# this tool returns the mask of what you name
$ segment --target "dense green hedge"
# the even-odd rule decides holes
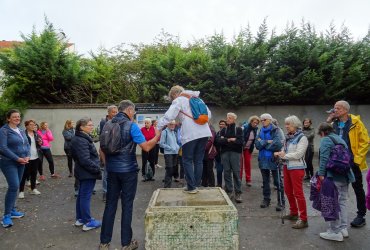
[[[6,74],[0,81],[5,90],[3,102],[16,103],[20,100],[25,101],[29,104],[40,103],[115,103],[126,98],[138,102],[163,102],[169,88],[175,84],[179,84],[189,89],[200,90],[205,101],[221,106],[234,107],[243,105],[284,104],[327,104],[339,99],[346,99],[352,103],[363,104],[370,104],[370,32],[361,40],[353,40],[347,28],[343,27],[338,31],[331,25],[326,32],[318,34],[309,23],[304,23],[297,27],[291,25],[281,34],[269,31],[266,22],[262,23],[256,35],[252,35],[249,29],[244,29],[229,42],[221,33],[183,46],[176,37],[163,33],[151,44],[120,45],[110,50],[102,49],[95,53],[91,52],[88,58],[67,52],[66,42],[59,39],[53,25],[46,21],[45,29],[39,34],[34,31],[30,36],[23,36],[25,43],[15,49],[0,54],[0,68]]]

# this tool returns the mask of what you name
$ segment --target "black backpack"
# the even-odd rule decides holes
[[[102,150],[105,154],[117,154],[121,152],[123,148],[122,138],[121,133],[121,127],[120,125],[126,121],[114,122],[111,121],[113,120],[108,120],[102,129],[99,137],[100,141],[100,146]]]

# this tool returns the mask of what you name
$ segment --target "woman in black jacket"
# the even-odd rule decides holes
[[[36,182],[37,172],[38,168],[41,163],[42,151],[41,153],[42,138],[35,132],[35,128],[36,122],[32,120],[25,121],[26,133],[27,138],[30,145],[30,158],[29,163],[25,165],[25,169],[20,185],[18,198],[23,199],[24,197],[24,189],[26,180],[30,178],[31,190],[33,191],[29,192],[34,195],[38,195],[42,194],[36,189]]]
[[[83,226],[82,230],[86,231],[97,228],[101,226],[101,222],[92,218],[90,214],[90,202],[92,193],[97,179],[101,179],[100,163],[98,153],[95,147],[91,136],[90,135],[93,130],[93,124],[90,118],[84,118],[77,121],[75,136],[72,138],[71,145],[72,156],[75,162],[75,166],[74,173],[80,184],[78,196],[76,200],[76,219],[75,226]]]

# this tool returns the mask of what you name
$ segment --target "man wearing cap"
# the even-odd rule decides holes
[[[365,194],[362,181],[362,171],[367,169],[366,156],[369,146],[369,142],[368,131],[360,119],[360,116],[349,114],[350,106],[348,102],[342,100],[335,103],[334,110],[336,120],[333,123],[333,127],[335,131],[347,144],[352,155],[351,168],[355,176],[355,180],[352,184],[356,197],[357,205],[357,217],[351,222],[351,226],[356,227],[363,227],[366,223],[365,217],[366,213],[366,205]]]
[[[274,152],[280,151],[283,145],[282,144],[278,129],[272,122],[272,116],[267,113],[261,115],[260,119],[262,124],[262,128],[261,128],[256,140],[255,145],[259,152],[258,158],[259,166],[262,175],[263,181],[263,200],[260,206],[261,208],[265,208],[269,206],[271,198],[270,197],[271,193],[270,184],[270,171],[272,174],[275,186],[278,187],[280,192],[283,192],[282,184],[277,171],[278,165],[274,158]],[[278,196],[278,204],[276,207],[276,211],[281,211],[283,205]]]

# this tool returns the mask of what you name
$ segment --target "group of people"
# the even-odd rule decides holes
[[[39,173],[39,180],[42,181],[46,180],[43,170],[43,159],[46,158],[49,164],[50,178],[56,178],[61,177],[55,171],[54,162],[51,151],[51,143],[54,139],[47,122],[41,122],[40,126],[33,120],[28,120],[24,122],[25,129],[20,128],[21,118],[21,114],[17,109],[12,109],[7,112],[6,116],[7,122],[0,130],[0,167],[8,184],[8,189],[5,198],[5,203],[4,215],[1,221],[2,227],[9,227],[13,225],[13,218],[23,218],[24,213],[17,211],[15,207],[17,196],[22,200],[25,196],[25,185],[29,185],[31,189],[30,194],[35,195],[40,195],[41,193],[36,187],[40,183],[37,179],[37,173]]]
[[[242,202],[242,178],[244,173],[247,187],[251,187],[251,159],[254,148],[258,149],[258,165],[263,179],[261,209],[270,206],[271,199],[270,174],[278,193],[276,211],[282,211],[285,207],[285,195],[289,201],[290,212],[283,219],[294,220],[293,228],[300,229],[308,226],[306,199],[303,190],[303,182],[315,177],[312,161],[314,152],[313,141],[315,134],[311,120],[307,118],[301,122],[297,116],[287,116],[284,121],[286,133],[279,127],[277,122],[268,112],[258,116],[251,116],[247,122],[241,126],[237,126],[237,114],[228,112],[225,120],[220,120],[218,133],[209,123],[195,123],[188,96],[199,97],[199,91],[184,90],[181,86],[176,85],[169,90],[169,98],[173,101],[164,116],[157,121],[145,120],[145,125],[142,129],[134,122],[135,106],[130,100],[122,100],[118,106],[108,106],[108,116],[100,122],[101,131],[107,122],[119,124],[121,150],[113,155],[101,149],[97,150],[92,139],[93,123],[90,118],[83,118],[77,121],[75,129],[72,121],[68,120],[63,131],[65,142],[64,148],[68,159],[69,176],[73,175],[73,161],[76,181],[75,186],[77,192],[75,225],[85,231],[101,227],[100,242],[99,249],[108,249],[112,239],[113,227],[119,197],[122,204],[121,235],[122,249],[138,249],[138,242],[133,239],[131,225],[134,199],[136,194],[139,169],[136,157],[136,144],[142,148],[142,174],[145,181],[149,165],[154,177],[159,148],[163,148],[166,170],[164,181],[164,188],[171,187],[172,180],[184,177],[185,186],[183,192],[190,195],[197,195],[200,186],[218,186],[224,188],[229,197],[238,203]],[[328,231],[320,234],[323,239],[343,241],[343,237],[348,237],[347,215],[348,186],[351,182],[355,191],[358,211],[357,216],[350,224],[354,227],[365,226],[366,202],[361,171],[366,169],[366,156],[369,145],[367,130],[359,117],[349,114],[350,106],[346,101],[340,101],[335,104],[330,123],[320,123],[317,133],[321,138],[319,153],[319,168],[316,176],[318,180],[331,179],[335,185],[340,212],[335,220],[330,220]],[[12,109],[7,115],[7,124],[0,129],[0,167],[9,185],[5,200],[5,207],[2,223],[5,228],[13,225],[12,218],[21,218],[25,214],[15,209],[15,205],[18,189],[23,192],[25,180],[30,177],[32,193],[40,194],[36,188],[36,177],[42,154],[49,162],[51,177],[56,178],[50,147],[53,136],[46,123],[41,123],[40,130],[35,129],[36,121],[30,120],[25,122],[26,131],[20,129],[20,112]],[[331,151],[338,143],[344,145],[349,151],[352,157],[350,170],[341,176],[326,168]],[[104,198],[106,202],[102,222],[93,218],[90,209],[90,202],[96,180],[103,179]],[[211,111],[207,108],[207,117],[211,120]],[[179,174],[177,169],[180,163],[181,169]],[[216,179],[213,170],[216,166]],[[104,168],[103,176],[101,170],[102,164]]]

